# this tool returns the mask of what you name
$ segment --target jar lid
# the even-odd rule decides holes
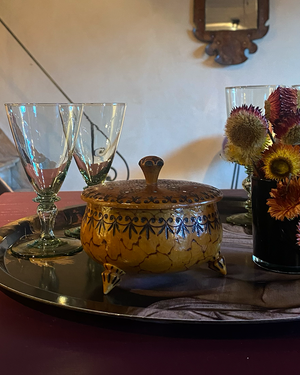
[[[140,160],[139,164],[145,176],[145,180],[140,179],[136,180],[128,180],[112,181],[86,188],[82,193],[81,197],[84,201],[109,207],[135,209],[164,209],[195,206],[202,204],[214,203],[220,201],[223,195],[220,190],[212,186],[199,183],[179,180],[172,180],[158,179],[159,172],[164,164],[163,160],[156,156],[147,156]]]

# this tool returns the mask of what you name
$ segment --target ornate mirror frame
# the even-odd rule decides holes
[[[205,51],[210,56],[216,55],[215,61],[223,65],[230,65],[239,64],[245,62],[247,58],[244,53],[247,48],[251,54],[257,52],[257,45],[251,40],[260,39],[267,34],[269,27],[265,25],[269,17],[269,0],[258,0],[257,29],[235,30],[227,30],[209,31],[205,30],[205,0],[194,0],[194,23],[196,27],[193,31],[196,38],[203,42],[209,43],[206,47]]]

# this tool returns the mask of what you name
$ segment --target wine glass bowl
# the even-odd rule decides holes
[[[111,167],[116,151],[124,120],[126,106],[122,103],[95,103],[93,104],[84,104],[82,120],[81,125],[75,147],[74,156],[77,166],[87,186],[92,186],[104,182]]]
[[[78,168],[86,184],[86,187],[104,183],[110,170],[116,151],[123,125],[125,115],[126,107],[125,103],[85,103],[83,106],[83,112],[80,129],[78,135],[73,155]],[[80,238],[80,226],[66,230],[65,235],[73,237]]]
[[[67,104],[14,103],[6,103],[5,107],[13,138],[25,172],[37,195],[33,200],[39,204],[37,210],[41,225],[41,235],[27,235],[11,246],[11,250],[14,255],[24,258],[54,257],[64,255],[69,255],[81,250],[81,242],[64,237],[60,239],[54,235],[53,229],[57,212],[56,201],[61,200],[57,195],[65,178],[71,162],[82,114],[82,104]]]

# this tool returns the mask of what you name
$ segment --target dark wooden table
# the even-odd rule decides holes
[[[62,375],[92,374],[186,374],[190,373],[201,374],[299,374],[300,336],[300,322],[296,321],[287,323],[206,325],[200,324],[172,324],[152,323],[100,316],[78,312],[51,306],[22,297],[10,292],[5,289],[0,290],[0,374]],[[0,196],[0,226],[29,215],[35,214],[38,205],[31,200],[35,193],[5,193]],[[58,204],[59,208],[81,204],[80,192],[60,192],[61,200]],[[236,191],[225,194],[244,194]]]

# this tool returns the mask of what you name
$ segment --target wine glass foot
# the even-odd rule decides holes
[[[79,226],[80,227],[71,228],[64,231],[65,236],[69,237],[74,238],[80,239],[80,231],[81,227]]]
[[[226,222],[230,223],[230,224],[242,226],[252,227],[252,216],[248,213],[238,213],[240,214],[235,214],[230,216],[226,218]]]
[[[36,258],[51,258],[65,256],[70,256],[82,251],[82,247],[81,242],[79,239],[67,237],[56,237],[48,243],[43,242],[38,235],[30,235],[22,238],[16,242],[9,248],[14,256],[25,259]]]

